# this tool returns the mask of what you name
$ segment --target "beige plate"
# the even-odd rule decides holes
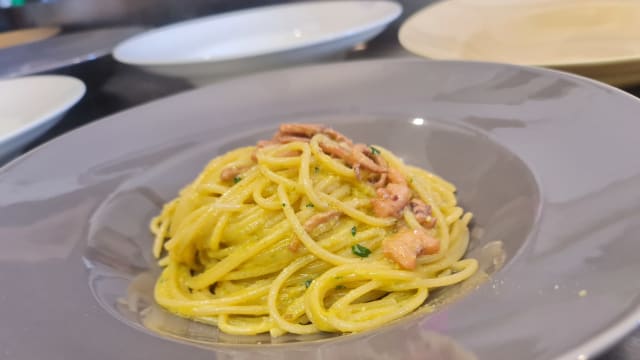
[[[44,27],[40,28],[33,28],[17,30],[14,31],[0,32],[0,49],[16,46],[43,40],[55,36],[60,32],[60,28],[56,27]]]
[[[562,1],[540,0],[451,0],[439,2],[427,7],[410,17],[402,26],[399,33],[400,42],[408,50],[419,55],[436,59],[454,59],[490,61],[549,67],[569,71],[594,78],[618,86],[625,86],[640,83],[640,0],[566,0]]]

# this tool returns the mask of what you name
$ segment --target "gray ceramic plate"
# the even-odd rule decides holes
[[[90,30],[62,35],[38,42],[21,46],[0,50],[0,77],[18,77],[52,71],[97,59],[110,54],[114,46],[125,39],[143,31],[142,27],[117,27],[94,30]]]
[[[27,154],[0,170],[0,357],[14,360],[49,359],[265,359],[351,359],[356,358],[389,359],[586,359],[617,341],[639,321],[640,188],[639,101],[617,90],[582,78],[545,70],[493,64],[404,60],[350,63],[293,69],[231,80],[126,111],[70,133]],[[225,337],[212,328],[169,316],[153,306],[149,296],[154,274],[147,223],[151,215],[203,166],[206,160],[231,148],[250,143],[272,131],[278,123],[291,120],[328,122],[360,141],[385,145],[409,162],[437,172],[458,185],[461,203],[476,214],[471,252],[484,256],[487,246],[501,241],[507,260],[503,268],[486,267],[492,278],[463,297],[450,293],[454,300],[432,315],[415,314],[379,330],[332,338]]]

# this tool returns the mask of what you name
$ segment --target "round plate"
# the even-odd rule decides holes
[[[358,44],[369,40],[382,32],[387,25],[398,17],[402,11],[402,6],[393,1],[385,0],[364,1],[358,0],[343,1],[320,1],[264,6],[203,17],[151,30],[127,40],[115,48],[114,57],[123,63],[139,66],[158,74],[185,78],[198,85],[213,81],[218,77],[339,57]]]
[[[27,154],[0,170],[0,319],[0,348],[9,359],[22,360],[38,358],[91,359],[134,358],[164,360],[179,358],[211,359],[214,351],[219,359],[435,358],[440,359],[586,359],[618,340],[640,320],[640,261],[640,199],[640,162],[638,141],[640,102],[625,93],[586,79],[547,70],[494,64],[459,62],[428,62],[411,59],[349,63],[299,68],[235,79],[144,105],[78,129]],[[272,131],[282,121],[326,122],[359,141],[380,143],[409,162],[433,171],[458,184],[461,204],[476,214],[471,251],[481,256],[488,245],[502,243],[507,263],[476,288],[472,285],[432,315],[415,314],[374,331],[331,338],[314,339],[222,336],[213,328],[170,316],[153,306],[150,294],[156,269],[150,257],[151,237],[146,229],[149,218],[211,158],[232,148],[252,143]]]
[[[574,0],[564,1],[530,0],[525,1],[503,0],[484,1],[470,0],[443,1],[427,7],[413,15],[400,27],[399,38],[404,47],[415,54],[436,59],[495,61],[509,63],[550,67],[577,73],[620,86],[630,85],[640,82],[640,47],[636,41],[640,36],[640,3],[633,0]],[[454,27],[447,25],[456,22]]]
[[[100,58],[111,53],[113,47],[121,41],[142,31],[141,27],[124,27],[120,28],[110,28],[84,31],[62,35],[39,42],[18,47],[0,50],[0,77],[15,77],[36,74],[60,69],[65,67]]]

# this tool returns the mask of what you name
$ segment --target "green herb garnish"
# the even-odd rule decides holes
[[[234,184],[236,184],[242,180],[242,178],[238,176],[234,177],[233,180]]]
[[[370,149],[373,155],[379,155],[380,153],[380,151],[376,148],[372,146],[370,146]]]
[[[320,168],[316,166],[315,168],[314,166],[314,171],[317,175],[319,173],[320,169]]]
[[[283,208],[286,207],[286,203],[282,203],[282,206]]]
[[[307,203],[306,206],[308,208],[312,208],[315,206],[311,203]]]
[[[346,288],[346,287],[342,285],[338,285],[334,288],[337,290],[347,289]]]
[[[305,288],[309,288],[309,287],[313,281],[312,279],[308,279],[304,281]]]
[[[356,237],[355,236],[357,232],[357,230],[356,226],[354,226],[351,228],[351,232],[352,236]]]
[[[360,257],[367,257],[371,254],[371,250],[366,247],[359,244],[356,244],[352,246],[352,253]]]

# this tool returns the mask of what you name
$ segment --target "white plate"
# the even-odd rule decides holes
[[[33,76],[6,80],[0,80],[0,163],[6,159],[53,126],[66,112],[70,108],[80,100],[85,92],[85,86],[83,82],[75,78],[66,76]]]
[[[409,51],[428,58],[440,59],[489,61],[548,67],[569,71],[587,76],[619,86],[631,85],[640,82],[640,0],[565,0],[561,1],[539,0],[452,0],[439,2],[427,7],[410,17],[402,26],[399,33],[400,42]]]
[[[204,84],[223,76],[333,58],[341,55],[356,45],[369,40],[379,34],[387,25],[401,14],[402,8],[398,3],[384,0],[369,1],[333,1],[301,3],[262,7],[206,17],[179,23],[140,34],[118,45],[114,51],[114,57],[121,62],[139,66],[158,74],[185,78],[196,84]]]

